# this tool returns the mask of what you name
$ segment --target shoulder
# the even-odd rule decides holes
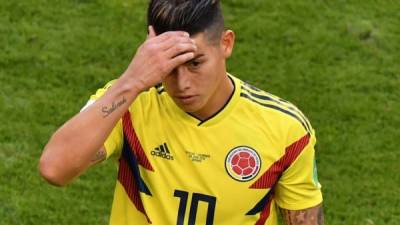
[[[145,102],[150,101],[154,101],[158,99],[161,95],[165,93],[164,87],[160,84],[161,85],[156,85],[156,86],[142,92],[136,97],[136,100]],[[96,100],[102,96],[103,96],[106,91],[111,87],[113,86],[113,85],[116,81],[116,79],[108,82],[102,87],[96,90],[95,94],[91,95],[90,100]]]
[[[117,80],[112,80],[108,82],[104,85],[104,86],[98,89],[97,90],[94,94],[90,96],[90,100],[93,101],[95,101],[105,94],[105,93],[116,81]]]
[[[131,112],[136,111],[146,111],[149,107],[153,108],[156,106],[160,106],[160,102],[164,98],[165,98],[166,93],[164,87],[160,84],[148,89],[148,90],[143,91],[138,95],[130,106],[129,109]],[[114,85],[117,80],[117,78],[106,83],[103,87],[99,88],[90,96],[89,100],[86,104],[82,109],[83,110],[95,102],[105,94],[109,88],[110,88]]]
[[[160,107],[166,94],[165,89],[161,84],[160,84],[142,92],[137,96],[130,109],[137,108],[139,108],[145,111],[151,108],[153,111]]]
[[[260,115],[268,126],[275,131],[279,131],[286,135],[289,143],[290,143],[290,139],[294,140],[307,134],[313,134],[313,129],[309,121],[300,109],[290,102],[284,99],[256,87],[241,80],[240,95],[241,101],[245,106],[245,108],[249,108],[252,112],[255,112]]]

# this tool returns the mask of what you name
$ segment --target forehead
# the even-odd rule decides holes
[[[197,46],[199,50],[206,49],[208,49],[219,46],[215,42],[215,41],[210,40],[209,34],[206,33],[208,32],[201,32],[196,34],[195,34],[191,36],[191,40],[192,39],[195,41],[196,45]]]

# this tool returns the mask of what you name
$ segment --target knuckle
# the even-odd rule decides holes
[[[172,36],[172,32],[170,31],[166,31],[168,32],[163,32],[165,33],[161,34],[167,38],[170,38]]]
[[[176,43],[180,43],[182,40],[180,37],[176,36],[175,35],[172,39],[173,42]]]

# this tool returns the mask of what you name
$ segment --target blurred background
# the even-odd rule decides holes
[[[228,64],[229,71],[236,76],[269,92],[293,102],[307,115],[317,132],[317,159],[320,181],[323,186],[326,225],[400,225],[400,90],[400,0],[287,0],[281,1],[259,0],[223,0],[223,6],[227,27],[235,31],[237,37],[234,53]],[[55,188],[44,182],[38,174],[37,165],[42,149],[53,132],[69,118],[78,112],[92,94],[110,80],[117,78],[127,67],[136,49],[146,37],[146,0],[22,0],[14,1],[0,0],[0,224],[8,225],[21,224],[33,225],[108,224],[117,169],[115,161],[110,160],[90,170],[72,184],[64,188]]]

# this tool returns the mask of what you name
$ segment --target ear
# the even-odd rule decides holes
[[[235,39],[235,35],[233,31],[231,30],[227,30],[225,31],[224,31],[221,37],[221,49],[223,54],[225,58],[229,58],[231,55],[233,50]]]

